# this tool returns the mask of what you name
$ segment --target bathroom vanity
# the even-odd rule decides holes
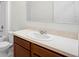
[[[32,57],[30,56],[36,57],[34,56],[39,57],[59,57],[66,56],[59,53],[52,50],[50,50],[42,46],[36,44],[28,41],[16,36],[14,36],[14,56],[18,57],[25,56]],[[28,38],[27,37],[27,39],[28,39]]]
[[[67,56],[70,56],[71,57],[71,56],[76,56],[76,55],[74,55],[72,53],[70,54],[70,53],[66,52],[66,49],[68,49],[68,47],[67,46],[65,46],[65,44],[67,44],[67,43],[65,43],[66,41],[64,42],[65,44],[64,44],[65,48],[63,49],[64,51],[63,51],[57,48],[57,46],[55,46],[55,43],[52,42],[54,44],[50,45],[51,42],[50,41],[37,40],[37,39],[35,39],[27,35],[27,33],[29,33],[30,30],[21,30],[21,31],[16,31],[16,32],[14,32],[14,55],[15,57],[67,57]],[[76,53],[77,52],[77,49],[76,48],[74,48],[74,46],[73,47],[75,52],[76,51],[74,54],[78,54]],[[72,46],[70,47],[69,48],[71,49]],[[57,43],[56,45],[58,45]],[[54,46],[53,48],[52,46]],[[62,46],[61,49],[62,49]],[[64,40],[64,39],[63,39]],[[73,43],[74,44],[74,43]],[[58,46],[59,47],[59,46]],[[73,49],[72,49],[73,50]]]

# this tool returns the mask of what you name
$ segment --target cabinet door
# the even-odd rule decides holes
[[[61,23],[74,24],[75,22],[75,17],[74,10],[75,12],[74,7],[74,1],[55,1],[54,4],[54,22],[57,23]]]
[[[29,57],[30,56],[30,52],[27,50],[23,48],[17,44],[15,42],[14,47],[14,56],[17,57]]]
[[[52,51],[49,50],[40,46],[33,44],[32,43],[31,48],[32,56],[35,57],[60,57],[64,56],[56,52]]]
[[[27,41],[19,37],[15,36],[14,37],[14,42],[18,44],[24,48],[28,50],[30,50],[30,42]]]

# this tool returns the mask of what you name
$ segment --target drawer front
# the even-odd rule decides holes
[[[36,56],[45,57],[63,57],[61,55],[57,53],[44,48],[34,44],[32,44],[31,48],[32,46],[31,50],[32,48],[32,56]]]
[[[17,57],[29,57],[30,55],[30,51],[27,50],[23,48],[17,44],[14,44],[14,56]]]
[[[23,39],[16,36],[14,36],[14,42],[27,49],[30,50],[30,42],[27,41]]]

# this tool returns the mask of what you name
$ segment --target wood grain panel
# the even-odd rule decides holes
[[[23,48],[17,44],[14,44],[14,56],[17,57],[29,57],[30,56],[30,52],[27,50]]]
[[[32,55],[33,57],[37,56],[44,57],[63,57],[64,55],[59,54],[53,51],[51,51],[47,49],[34,44],[33,43],[31,47]]]
[[[23,39],[16,36],[14,36],[14,42],[18,44],[27,49],[30,50],[30,42],[27,41]]]

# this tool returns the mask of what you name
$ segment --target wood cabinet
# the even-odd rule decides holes
[[[33,57],[60,57],[65,55],[62,55],[54,51],[52,51],[43,47],[40,46],[35,44],[31,44],[31,53]]]
[[[30,52],[17,44],[14,44],[15,48],[14,49],[14,56],[17,57],[26,57],[24,56],[29,57],[30,56]]]
[[[14,56],[17,57],[29,57],[30,55],[30,42],[27,41],[23,39],[16,36],[14,36]]]
[[[30,42],[23,39],[16,36],[14,36],[14,42],[18,44],[24,48],[28,50],[30,50]]]
[[[48,49],[44,47],[38,45],[32,42],[27,41],[23,39],[16,36],[14,36],[14,56],[17,57],[65,57],[65,56],[59,53]]]

